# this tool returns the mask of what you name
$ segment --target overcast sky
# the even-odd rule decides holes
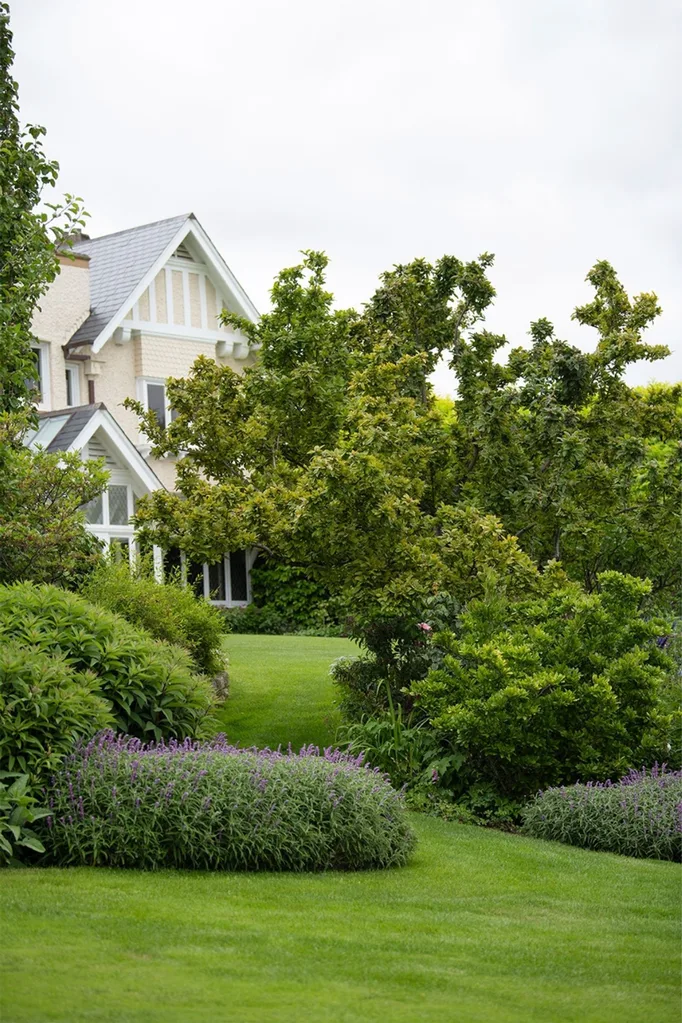
[[[340,305],[361,305],[373,291],[380,272],[397,262],[451,253],[467,260],[488,249],[497,255],[492,277],[499,296],[486,325],[523,344],[530,320],[547,315],[563,337],[589,348],[592,332],[569,322],[572,309],[590,296],[584,274],[598,258],[612,261],[630,292],[656,290],[665,312],[648,337],[675,350],[671,359],[631,370],[630,382],[682,378],[682,105],[681,101],[682,3],[676,0],[254,0],[15,0],[11,4],[22,117],[48,128],[47,151],[61,163],[61,188],[85,197],[93,236],[193,210],[259,308],[266,309],[271,279],[281,267],[294,263],[301,248],[324,248],[331,258],[330,283]],[[444,369],[436,375],[437,390],[447,394],[452,382]]]

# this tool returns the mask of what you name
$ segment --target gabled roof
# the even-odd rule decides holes
[[[89,256],[91,313],[69,341],[69,348],[91,343],[96,353],[110,337],[127,312],[143,293],[180,244],[191,234],[207,264],[238,312],[255,323],[259,313],[194,215],[190,213],[92,239],[82,239],[73,243],[73,253]]]
[[[162,483],[103,403],[96,403],[88,405],[39,413],[39,428],[26,435],[23,442],[33,450],[40,447],[50,453],[73,451],[81,451],[96,432],[103,435],[108,445],[132,474],[142,491],[152,491],[164,488]]]

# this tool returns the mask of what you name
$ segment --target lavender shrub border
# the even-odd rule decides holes
[[[49,861],[62,865],[102,865],[148,869],[167,867],[240,870],[287,870],[362,869],[405,864],[416,841],[407,819],[403,794],[395,791],[386,776],[365,764],[362,756],[354,757],[337,750],[306,747],[299,752],[237,748],[221,736],[208,742],[175,741],[144,744],[138,739],[106,732],[76,748],[44,794],[51,813],[43,825]]]
[[[577,784],[569,787],[552,788],[540,793],[525,809],[523,815],[523,831],[533,837],[559,841],[589,849],[619,853],[624,855],[680,861],[682,857],[682,771],[670,771],[664,766],[655,765],[652,769],[633,770],[617,782]]]

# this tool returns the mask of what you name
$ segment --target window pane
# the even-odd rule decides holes
[[[109,500],[109,520],[110,524],[126,525],[129,523],[128,504],[128,488],[124,485],[113,485],[108,488]]]
[[[100,494],[85,505],[83,509],[85,514],[85,519],[88,524],[103,524],[103,504],[102,495]]]
[[[187,567],[187,583],[194,591],[197,597],[204,598],[204,583],[203,564],[190,561]]]
[[[163,568],[164,578],[166,581],[173,580],[180,580],[181,574],[181,550],[177,547],[173,547],[163,552]]]
[[[161,427],[166,427],[165,390],[165,386],[161,384],[157,384],[147,383],[147,405],[149,410],[154,412]]]
[[[39,348],[31,348],[31,351],[35,366],[35,370],[31,377],[25,382],[29,388],[38,391],[37,400],[42,402],[42,382],[41,371],[42,367],[41,352]]]
[[[230,553],[231,601],[247,601],[248,597],[246,562],[246,550],[242,550]]]
[[[225,601],[225,574],[224,559],[219,562],[209,565],[209,596],[210,600]]]

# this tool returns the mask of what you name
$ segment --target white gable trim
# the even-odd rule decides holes
[[[99,429],[106,435],[107,441],[122,463],[131,473],[138,489],[142,492],[149,492],[165,488],[159,479],[107,409],[98,409],[88,421],[67,450],[80,452]]]
[[[114,331],[121,323],[132,306],[137,302],[172,256],[180,244],[190,235],[201,251],[203,259],[208,269],[221,283],[225,292],[235,305],[240,314],[253,322],[258,321],[259,315],[255,307],[200,224],[192,217],[188,217],[187,221],[183,223],[156,261],[93,342],[92,352],[97,354],[112,335]]]

